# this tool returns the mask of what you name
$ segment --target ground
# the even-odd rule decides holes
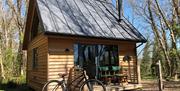
[[[34,91],[25,84],[22,84],[20,85],[12,83],[7,83],[9,84],[0,84],[0,91]]]
[[[159,91],[158,86],[158,84],[156,80],[145,80],[147,81],[142,81],[143,89],[145,91]],[[165,81],[163,82],[164,84],[164,91],[180,91],[180,81]]]
[[[9,84],[0,84],[0,91],[34,91],[32,90],[25,84],[19,85],[11,83]],[[140,91],[159,91],[158,89],[158,85],[156,80],[144,80],[146,81],[142,81],[143,89],[141,90],[137,90]],[[164,84],[164,91],[180,91],[180,81],[165,81],[163,82]]]

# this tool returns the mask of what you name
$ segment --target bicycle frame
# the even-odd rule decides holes
[[[87,88],[91,91],[93,91],[93,89],[92,85],[93,83],[91,85],[91,81],[96,81],[97,82],[101,84],[102,87],[103,85],[103,89],[104,88],[103,84],[100,82],[97,81],[99,80],[93,79],[89,79],[86,75],[86,73],[84,69],[79,69],[83,72],[72,81],[71,82],[71,83],[67,83],[65,79],[66,74],[62,74],[62,80],[52,80],[47,82],[43,87],[42,91],[44,91],[47,86],[51,83],[54,82],[58,84],[53,88],[53,91],[60,88],[57,87],[62,87],[62,90],[64,91],[68,91],[72,90],[72,91],[76,88],[70,89],[68,89],[72,87],[69,87],[74,85],[73,82],[77,81],[78,79],[77,85],[75,86],[80,86],[79,89],[82,90],[82,87],[86,84],[87,84]],[[81,83],[82,82],[82,84],[78,84]],[[105,89],[104,91],[106,91]],[[80,78],[82,79],[79,79]]]
[[[86,73],[84,69],[79,69],[83,71],[83,73],[77,77],[76,76],[76,80],[75,78],[70,84],[67,84],[65,78],[62,78],[64,79],[60,82],[62,82],[62,86],[64,87],[64,91],[69,91],[69,88],[68,90],[69,86],[73,85],[71,84],[77,80],[77,78],[84,77],[78,82],[84,81],[82,80],[86,80],[84,82],[88,80],[87,75],[86,77]],[[89,87],[89,86],[88,85],[88,87]]]

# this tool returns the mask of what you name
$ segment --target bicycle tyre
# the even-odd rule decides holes
[[[83,84],[81,85],[81,87],[80,87],[80,91],[84,91],[84,89],[87,89],[85,91],[106,91],[106,89],[102,82],[100,81],[95,79],[88,79],[87,81],[83,82]],[[96,87],[93,86],[96,86]],[[90,85],[88,86],[88,85]],[[95,88],[97,88],[95,89]],[[90,86],[90,87],[89,87]],[[93,88],[92,88],[93,87]],[[91,89],[90,89],[91,88]]]
[[[53,86],[53,89],[50,91],[56,91],[56,90],[61,88],[63,90],[61,91],[65,91],[64,88],[64,86],[63,86],[61,81],[55,80],[51,80],[49,81],[43,86],[42,91],[47,91],[48,86],[52,84],[56,84],[54,88]]]

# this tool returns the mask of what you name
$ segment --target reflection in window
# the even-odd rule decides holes
[[[33,69],[37,68],[38,64],[38,52],[37,48],[34,48],[32,51],[32,67]]]
[[[119,64],[118,59],[118,46],[114,45],[93,45],[79,44],[75,44],[74,47],[75,63],[75,65],[77,65],[81,67],[85,67],[89,64],[92,64],[102,66],[106,66],[117,65]],[[96,57],[98,61],[98,62],[95,61]]]
[[[33,25],[32,26],[31,33],[30,36],[31,34],[30,39],[32,40],[38,35],[43,32],[43,26],[42,22],[40,22],[37,12],[37,10],[35,7],[35,12],[33,18],[33,22],[32,20],[33,24],[32,22]]]

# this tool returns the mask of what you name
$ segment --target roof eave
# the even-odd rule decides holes
[[[73,37],[86,38],[96,39],[99,38],[97,39],[111,40],[124,41],[134,42],[139,43],[145,43],[147,40],[146,39],[138,40],[127,39],[113,38],[102,37],[90,36],[76,35],[70,34],[66,34],[62,33],[52,32],[47,31],[43,33],[45,34],[43,35],[51,36],[55,36],[68,37]]]
[[[31,8],[34,7],[35,3],[34,5],[35,1],[36,0],[30,0],[29,3],[27,15],[26,19],[25,28],[24,34],[23,43],[22,50],[27,50],[27,47],[29,38],[29,34],[32,20],[32,16],[33,10],[35,8]]]

